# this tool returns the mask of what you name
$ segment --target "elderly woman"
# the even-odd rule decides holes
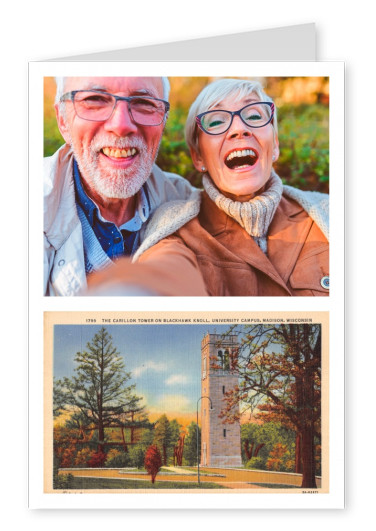
[[[328,196],[317,192],[304,192],[284,185],[273,169],[273,163],[278,159],[279,149],[276,108],[271,98],[267,96],[258,82],[244,80],[222,79],[210,84],[201,92],[191,107],[186,124],[186,138],[195,168],[203,174],[203,192],[192,201],[168,203],[158,208],[151,221],[152,230],[146,230],[132,266],[126,264],[114,277],[136,285],[148,292],[162,295],[263,296],[326,296],[329,292]]]

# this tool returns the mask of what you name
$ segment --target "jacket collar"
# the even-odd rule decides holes
[[[75,192],[73,180],[73,155],[69,146],[63,145],[53,156],[44,158],[44,232],[49,242],[55,249],[59,249],[77,226],[79,222],[75,204]]]
[[[80,222],[77,214],[73,176],[73,154],[70,146],[64,144],[53,156],[44,158],[44,232],[51,245],[56,249],[60,248]],[[184,201],[190,197],[197,199],[198,193],[186,180],[176,175],[165,173],[155,163],[152,168],[152,172],[145,184],[151,212],[155,210],[163,203],[184,197]],[[193,218],[199,211],[194,209]],[[182,221],[188,221],[185,216]]]

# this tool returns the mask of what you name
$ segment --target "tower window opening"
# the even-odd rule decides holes
[[[230,364],[229,351],[230,350],[226,349],[224,355],[224,361],[223,366],[224,370],[230,370]]]
[[[218,360],[219,364],[223,370],[224,358],[222,350],[219,350],[218,353]]]
[[[223,437],[226,438],[226,429],[223,429]]]
[[[222,386],[222,392],[224,396],[225,393],[225,386]]]

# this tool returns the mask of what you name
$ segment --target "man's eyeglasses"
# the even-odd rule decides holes
[[[70,99],[73,103],[75,111],[78,117],[85,120],[97,122],[103,122],[109,119],[114,111],[118,101],[126,101],[128,105],[128,111],[135,124],[147,126],[159,126],[163,121],[171,105],[166,101],[148,96],[137,96],[123,97],[96,90],[76,90],[64,94],[60,99],[61,103]]]
[[[206,133],[212,135],[218,135],[227,132],[230,128],[233,122],[234,116],[239,116],[244,124],[251,128],[257,128],[264,127],[272,121],[275,107],[273,103],[269,102],[255,102],[244,107],[238,111],[216,110],[207,111],[196,116],[196,122],[200,129]]]

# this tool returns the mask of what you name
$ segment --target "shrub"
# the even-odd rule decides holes
[[[86,466],[86,464],[91,457],[93,453],[91,449],[89,448],[83,448],[77,452],[77,454],[74,460],[73,466],[82,467],[82,466]]]
[[[73,487],[74,477],[72,474],[63,474],[61,475],[54,475],[53,480],[53,488],[56,489],[61,489],[63,490],[68,489]]]
[[[146,449],[141,446],[137,445],[136,446],[132,446],[129,451],[129,453],[130,465],[139,469],[143,468],[144,467],[145,455],[145,450]]]
[[[70,447],[62,449],[61,456],[60,467],[63,468],[69,468],[73,466],[74,464],[75,455],[76,451],[74,447]]]
[[[99,450],[93,453],[92,453],[90,458],[87,462],[87,467],[98,468],[103,467],[105,463],[107,457],[103,450],[99,449]]]
[[[113,468],[125,468],[130,466],[130,458],[128,453],[122,452],[118,452],[117,454],[113,455],[106,460],[106,467]]]
[[[264,470],[266,469],[265,462],[265,458],[261,457],[257,456],[259,457],[253,457],[246,463],[245,467],[248,469],[259,469]]]

